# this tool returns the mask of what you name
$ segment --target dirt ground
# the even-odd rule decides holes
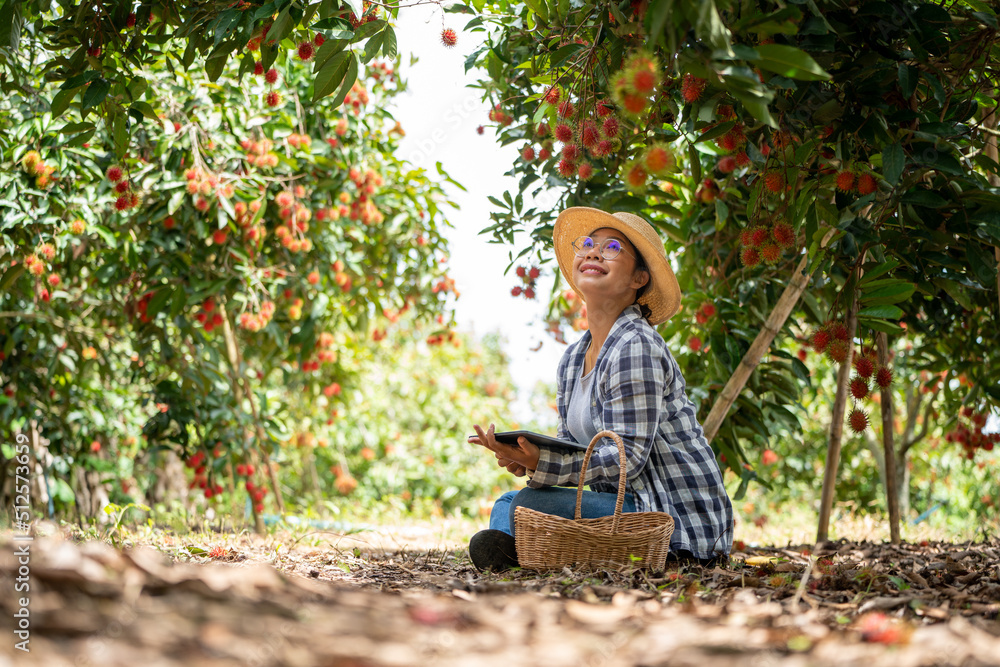
[[[414,528],[343,535],[321,531],[272,535],[158,536],[131,540],[120,549],[105,541],[84,541],[49,524],[29,543],[29,592],[14,592],[22,572],[14,551],[25,543],[0,534],[0,605],[5,627],[17,628],[20,597],[30,597],[27,653],[18,649],[16,633],[4,632],[0,666],[217,667],[243,665],[366,667],[422,665],[475,667],[525,664],[596,667],[690,665],[813,666],[1000,665],[1000,542],[901,544],[840,541],[818,545],[747,549],[722,567],[670,566],[665,571],[615,570],[479,574],[471,565],[462,544]]]

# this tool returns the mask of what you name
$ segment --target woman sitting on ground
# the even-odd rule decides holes
[[[624,211],[612,214],[588,207],[572,207],[560,213],[553,230],[554,251],[564,278],[586,303],[588,328],[581,339],[568,348],[559,362],[557,383],[558,437],[587,445],[600,430],[612,430],[624,440],[627,463],[627,486],[623,511],[660,511],[670,514],[675,520],[669,559],[694,559],[706,565],[731,552],[733,520],[732,505],[723,484],[722,475],[686,392],[680,369],[655,326],[671,318],[680,306],[680,289],[659,237],[646,220]],[[475,534],[470,542],[470,558],[479,570],[501,571],[517,565],[514,536],[514,509],[521,506],[568,518],[574,517],[576,490],[584,452],[540,448],[521,436],[518,448],[496,442],[492,423],[487,431],[477,424],[472,442],[491,449],[499,464],[518,476],[529,475],[528,488],[505,493],[496,500],[490,516],[490,529]],[[597,444],[584,481],[593,490],[584,492],[581,512],[584,519],[612,515],[616,500],[620,466],[617,446],[608,438]]]

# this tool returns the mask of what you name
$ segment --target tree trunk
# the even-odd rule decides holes
[[[910,472],[908,462],[908,457],[906,453],[902,453],[898,458],[897,465],[897,493],[899,505],[899,514],[903,523],[908,522],[910,511]]]
[[[892,544],[900,544],[899,514],[897,484],[896,461],[896,454],[894,442],[894,430],[892,396],[891,385],[881,389],[880,411],[882,421],[883,443],[886,472],[886,494],[890,525],[890,539]],[[879,366],[888,366],[888,340],[886,332],[879,332],[876,337]]]
[[[832,414],[828,447],[826,459],[816,542],[820,542],[828,540],[829,523],[835,492],[836,479],[838,471],[842,437],[854,348],[854,339],[857,328],[858,301],[856,294],[852,297],[852,301],[848,314],[847,326],[849,334],[848,353],[839,370],[836,396]]]
[[[1000,157],[998,157],[998,137],[994,134],[987,134],[984,149],[984,154],[995,162],[1000,162]],[[983,125],[995,131],[1000,127],[1000,121],[995,112],[992,112],[984,118]],[[995,257],[997,261],[997,282],[998,304],[1000,304],[1000,246],[995,246]],[[994,173],[988,174],[988,181],[992,187],[1000,187],[1000,174]]]
[[[806,272],[809,259],[808,255],[802,257],[794,272],[791,280],[783,292],[767,320],[735,371],[717,398],[703,424],[704,435],[710,443],[717,434],[720,426],[754,370],[791,313],[808,283],[811,273]],[[829,230],[822,241],[821,247],[825,247],[832,237],[835,230]]]

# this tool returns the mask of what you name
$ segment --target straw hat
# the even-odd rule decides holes
[[[663,242],[650,224],[639,216],[626,212],[608,213],[591,207],[571,207],[561,212],[554,225],[553,238],[555,254],[563,275],[577,294],[583,297],[576,285],[573,276],[573,262],[575,255],[571,245],[576,238],[589,235],[599,228],[610,228],[620,232],[627,238],[641,255],[649,270],[651,280],[638,302],[651,310],[650,323],[655,326],[666,321],[678,311],[680,304],[680,290],[678,282],[666,255]]]

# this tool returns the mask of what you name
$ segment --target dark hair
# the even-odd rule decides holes
[[[652,276],[645,261],[633,242],[633,248],[635,252],[636,265],[634,270],[639,271],[644,271],[649,274],[649,278],[646,283],[637,290],[635,303],[639,305],[642,316],[648,321],[652,315],[651,309],[645,304],[638,304],[638,302],[652,282]]]

